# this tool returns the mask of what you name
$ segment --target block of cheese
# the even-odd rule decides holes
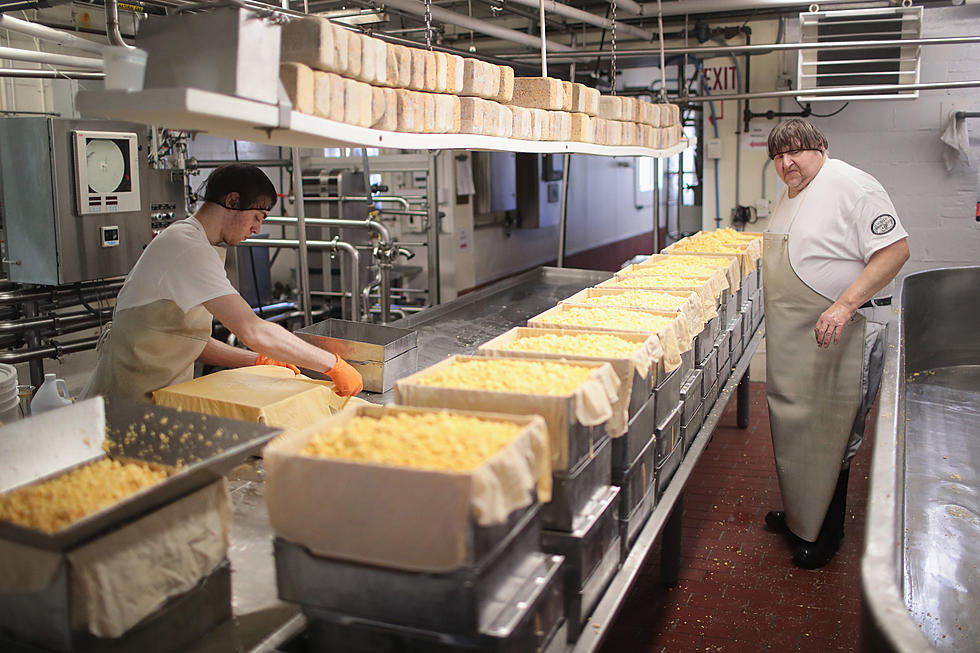
[[[424,60],[423,88],[421,89],[430,92],[435,92],[437,85],[438,69],[438,53],[434,51],[427,51],[423,50]]]
[[[299,63],[281,63],[280,68],[280,80],[292,104],[294,111],[313,115],[314,111],[315,80],[314,71],[309,66]]]
[[[562,81],[564,97],[564,102],[562,108],[563,111],[567,111],[569,112],[573,110],[574,88],[574,84],[569,81]]]
[[[386,107],[386,102],[383,87],[371,86],[372,97],[370,126],[374,126],[381,121],[384,115]]]
[[[397,100],[397,132],[418,133],[422,131],[424,124],[425,99],[424,94],[406,89],[395,89]]]
[[[281,47],[281,62],[303,63],[314,69],[329,72],[346,73],[348,66],[348,37],[351,33],[347,30],[333,26],[328,20],[316,17],[310,17],[292,21],[282,26]]]
[[[660,127],[661,115],[661,105],[657,104],[649,103],[648,108],[649,119],[646,123],[656,128]]]
[[[431,94],[433,99],[434,109],[434,115],[432,131],[436,133],[454,133],[458,131],[459,119],[459,97],[446,94]]]
[[[315,83],[313,114],[318,116],[339,122],[344,122],[345,93],[344,86],[344,78],[334,73],[315,71],[314,75]]]
[[[393,44],[387,44],[386,53],[386,78],[385,85],[391,86],[397,88],[407,88],[411,83],[411,50],[404,46]]]
[[[362,70],[360,79],[371,84],[384,85],[388,84],[388,66],[387,57],[388,47],[387,43],[379,39],[366,36],[362,36]]]
[[[623,97],[622,99],[624,104],[623,117],[623,121],[636,122],[640,121],[641,108],[640,101],[634,97]]]
[[[347,70],[344,74],[349,77],[357,79],[361,78],[362,68],[362,47],[364,36],[355,32],[349,32],[347,44],[348,58]]]
[[[570,113],[570,141],[583,142],[589,143],[594,142],[594,127],[592,117],[584,113]]]
[[[668,125],[680,125],[680,109],[678,105],[668,103],[663,106],[667,108],[670,117]]]
[[[598,116],[607,120],[621,120],[623,113],[623,98],[619,96],[608,96],[604,95],[599,98],[599,109]]]
[[[550,122],[547,110],[530,108],[532,123],[532,133],[531,140],[539,141],[546,140],[550,132]]]
[[[633,146],[638,145],[637,138],[638,131],[637,128],[637,123],[633,122],[623,122],[621,126],[621,145]]]
[[[501,132],[500,124],[501,114],[498,107],[502,105],[490,100],[483,100],[483,106],[484,124],[481,133],[488,136],[499,136]]]
[[[388,131],[397,131],[398,123],[398,100],[396,90],[390,87],[380,88],[382,95],[383,108],[379,119],[376,120],[372,126],[373,128]]]
[[[458,95],[462,93],[464,84],[464,75],[465,69],[464,58],[458,55],[450,55],[453,63],[451,69],[454,73],[455,77],[452,81],[452,86],[449,92]]]
[[[474,97],[467,96],[465,97],[460,97],[460,133],[477,134],[483,134],[484,116],[484,100]]]
[[[496,105],[499,114],[497,135],[502,138],[511,138],[513,135],[513,113],[511,107],[498,103]]]
[[[423,127],[421,131],[424,133],[436,133],[436,104],[435,99],[436,95],[431,93],[423,93]]]
[[[464,60],[464,70],[462,95],[479,97],[489,99],[497,97],[500,84],[500,73],[497,66],[477,59],[468,58]]]
[[[426,51],[419,48],[409,48],[411,55],[411,82],[408,87],[410,89],[420,91],[425,88],[426,67]]]
[[[461,122],[461,105],[460,98],[455,95],[448,95],[451,101],[452,123],[450,133],[459,133]]]
[[[458,61],[462,61],[461,57],[446,53],[446,85],[445,92],[451,94],[457,94],[456,82],[457,76],[456,69]]]
[[[652,141],[653,140],[652,133],[652,127],[647,124],[640,124],[637,126],[639,143],[642,147],[653,148]]]
[[[569,140],[571,129],[570,113],[562,111],[548,111],[548,131],[543,140],[556,141],[565,141]]]
[[[432,54],[434,55],[435,73],[433,88],[431,90],[437,93],[445,93],[448,86],[448,64],[450,55],[442,52],[434,51]]]
[[[554,78],[546,77],[516,77],[514,81],[514,91],[512,104],[524,107],[551,110],[561,110],[565,104],[564,97],[564,91],[562,81]]]
[[[372,124],[372,111],[373,95],[371,86],[362,82],[344,77],[344,117],[343,122],[353,125],[368,127]]]
[[[514,71],[512,67],[502,65],[498,67],[500,74],[498,92],[496,98],[497,101],[504,104],[510,104],[513,98],[514,88]]]
[[[512,138],[527,140],[531,140],[532,130],[532,125],[531,110],[523,107],[510,106],[512,117]]]
[[[584,113],[593,116],[597,116],[599,111],[599,102],[600,94],[597,89],[591,88],[579,83],[574,83],[572,86],[572,112]]]

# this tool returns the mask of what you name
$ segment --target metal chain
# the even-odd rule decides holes
[[[425,30],[426,46],[428,50],[432,51],[432,43],[431,10],[431,0],[424,0],[424,10]]]
[[[611,95],[616,96],[617,76],[617,49],[616,30],[617,8],[617,4],[616,0],[612,0],[611,7]]]

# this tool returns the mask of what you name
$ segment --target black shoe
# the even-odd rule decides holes
[[[838,550],[843,533],[844,516],[846,511],[846,498],[849,470],[841,470],[835,491],[816,542],[802,542],[797,546],[792,559],[794,565],[806,569],[816,569],[825,565],[831,561]]]
[[[786,513],[782,510],[774,510],[768,512],[765,517],[765,524],[767,529],[772,532],[788,534],[790,532],[786,522]]]

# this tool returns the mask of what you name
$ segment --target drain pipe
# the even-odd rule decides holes
[[[125,42],[120,32],[118,12],[118,0],[105,0],[106,24],[106,34],[109,40],[113,45],[132,49],[134,48]]]

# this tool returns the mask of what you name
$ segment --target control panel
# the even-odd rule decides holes
[[[150,204],[150,223],[152,236],[156,236],[164,229],[169,226],[174,222],[182,218],[182,210],[180,211],[181,215],[178,215],[178,206],[177,202],[155,202]]]

